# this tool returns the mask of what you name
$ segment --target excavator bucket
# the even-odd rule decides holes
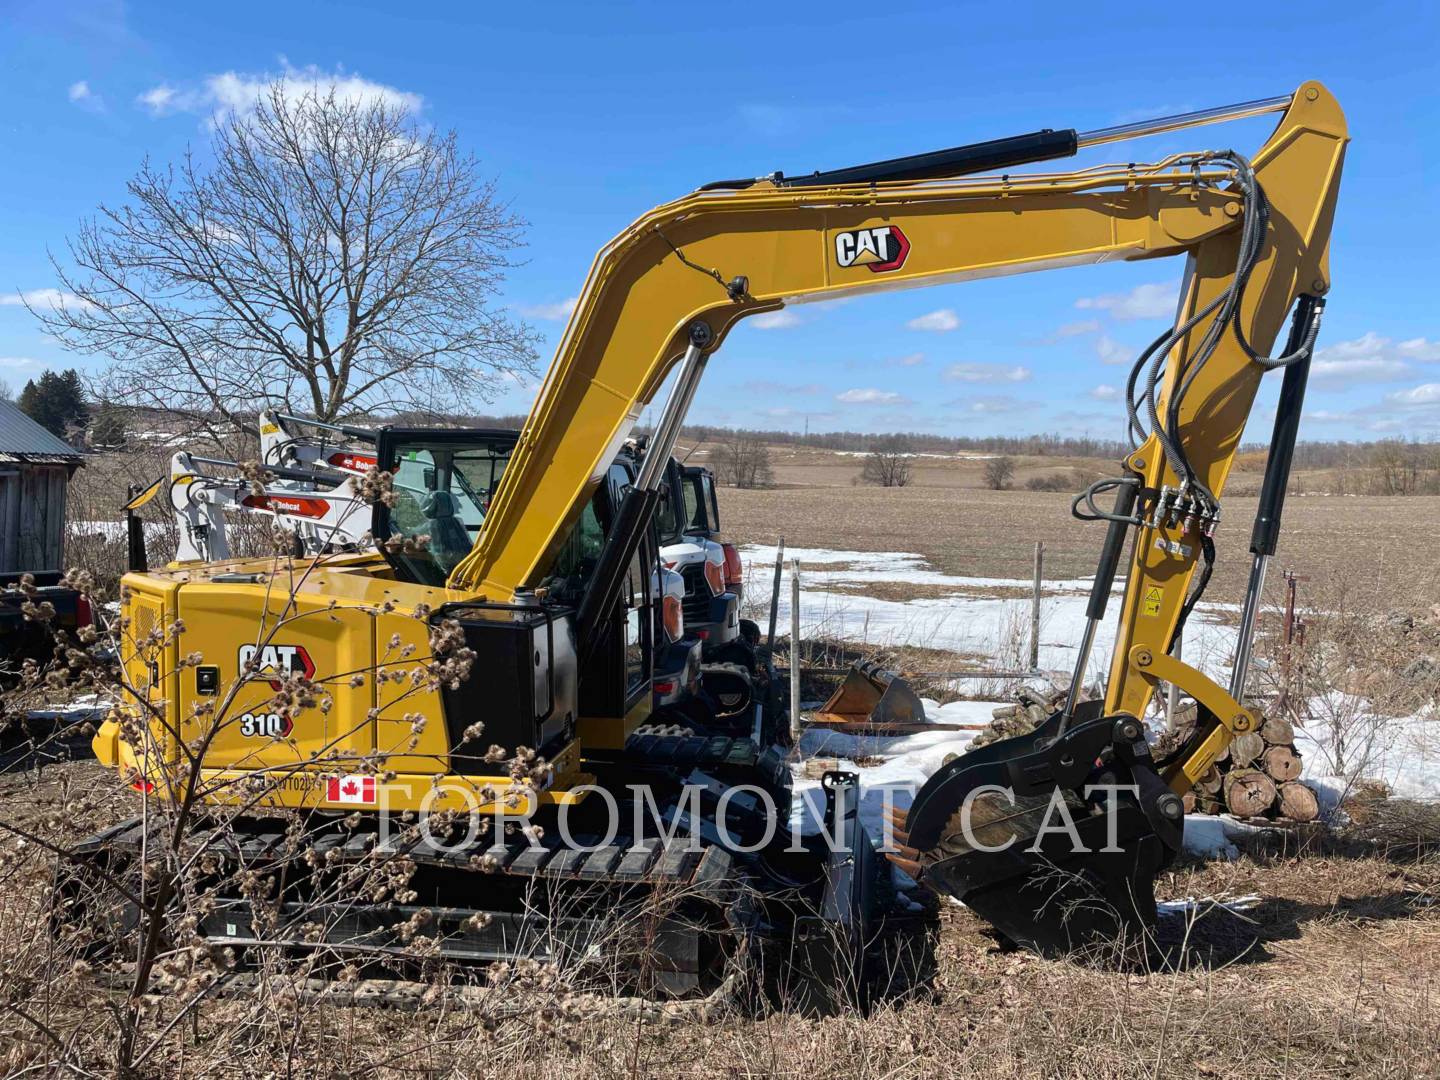
[[[925,715],[922,703],[908,683],[895,673],[887,671],[872,663],[859,662],[852,665],[842,684],[817,712],[817,720],[823,723],[872,724],[877,725],[924,722]]]
[[[1066,727],[1058,712],[1032,733],[992,744],[959,757],[936,773],[917,794],[897,838],[903,849],[895,862],[937,892],[959,899],[1014,943],[1049,956],[1153,946],[1157,917],[1152,881],[1180,849],[1184,819],[1182,802],[1158,776],[1139,721],[1128,715],[1101,716],[1099,701],[1078,708]]]

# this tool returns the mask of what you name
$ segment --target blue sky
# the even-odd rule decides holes
[[[102,0],[3,0],[0,70],[5,154],[0,185],[0,378],[15,389],[48,365],[95,369],[103,359],[68,356],[39,332],[17,295],[55,286],[47,256],[99,202],[116,203],[145,156],[164,162],[206,142],[205,119],[273,76],[344,78],[369,91],[404,95],[424,124],[456,129],[530,225],[526,264],[512,275],[505,300],[547,335],[546,361],[596,249],[644,210],[715,178],[831,167],[1048,127],[1082,129],[1288,92],[1308,77],[1324,80],[1345,106],[1353,134],[1332,250],[1333,287],[1303,433],[1312,439],[1440,435],[1440,332],[1430,285],[1440,234],[1435,48],[1440,21],[1429,4],[1250,4],[1224,12],[1184,5],[827,3],[748,7],[668,4],[300,3],[207,4]],[[1125,364],[1164,325],[1178,269],[1167,262],[1087,268],[876,296],[841,305],[808,306],[741,324],[711,366],[693,419],[742,426],[977,434],[1062,431],[1120,438]],[[1274,118],[1134,142],[1123,154],[1148,161],[1176,149],[1260,145]],[[494,411],[527,410],[534,386],[499,397]],[[1269,410],[1259,408],[1249,436],[1265,436]]]

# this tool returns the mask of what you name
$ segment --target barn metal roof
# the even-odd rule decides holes
[[[61,460],[67,462],[80,461],[84,455],[56,436],[24,413],[13,403],[0,398],[0,454],[10,460]]]

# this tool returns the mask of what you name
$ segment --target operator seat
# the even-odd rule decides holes
[[[471,539],[464,523],[457,515],[458,505],[455,495],[447,491],[437,490],[429,493],[422,503],[420,508],[426,519],[426,526],[430,539],[429,550],[433,558],[449,571],[471,550]]]

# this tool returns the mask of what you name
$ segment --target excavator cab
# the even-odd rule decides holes
[[[518,433],[512,430],[407,428],[382,428],[378,433],[377,456],[391,474],[392,491],[376,505],[373,529],[378,540],[392,540],[380,546],[402,579],[428,585],[442,585],[456,566],[469,552],[483,524],[492,497],[513,452]]]

